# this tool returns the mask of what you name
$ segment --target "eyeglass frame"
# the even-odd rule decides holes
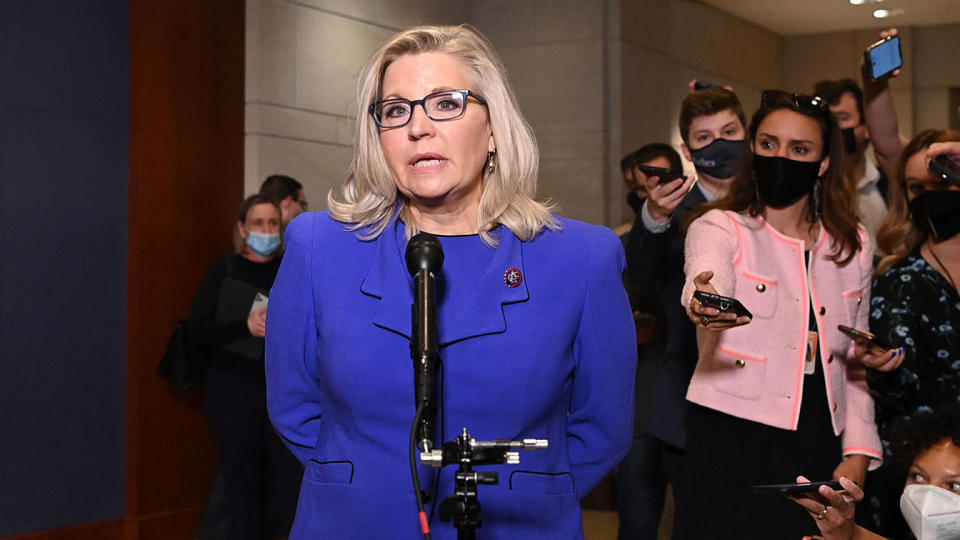
[[[418,100],[410,100],[403,98],[392,98],[384,100],[380,100],[370,104],[368,108],[368,112],[373,118],[377,126],[383,129],[394,129],[403,127],[409,124],[412,119],[415,107],[419,104],[428,118],[433,121],[439,122],[455,120],[461,118],[465,113],[469,99],[472,95],[483,106],[488,107],[486,100],[471,90],[467,89],[459,90],[445,90],[431,93]],[[463,106],[459,114],[453,117],[440,119],[432,117],[424,102],[433,97],[446,94],[460,94],[463,100]],[[410,114],[404,123],[396,125],[387,126],[382,124],[379,116],[376,112],[377,107],[389,102],[404,102],[410,105]]]

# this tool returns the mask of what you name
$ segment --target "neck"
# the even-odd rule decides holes
[[[815,242],[819,233],[818,224],[810,221],[808,208],[809,196],[804,196],[801,200],[789,206],[782,208],[776,208],[766,207],[763,213],[764,219],[777,231],[787,236],[804,240],[807,248],[811,248]]]
[[[960,264],[960,235],[956,235],[948,239],[937,241],[931,237],[927,241],[928,247],[936,251],[937,256],[947,265],[956,264]]]
[[[271,261],[274,257],[273,253],[270,256],[264,257],[258,254],[249,248],[245,248],[241,254],[242,257],[253,262],[262,263]]]
[[[698,172],[698,176],[697,180],[699,184],[716,198],[718,199],[726,196],[729,190],[730,179],[718,179],[706,174]]]
[[[860,180],[862,179],[865,173],[866,166],[864,156],[864,152],[858,152],[845,158],[844,163],[844,177],[851,186],[856,189]]]
[[[433,207],[421,205],[411,202],[410,211],[419,230],[440,235],[462,235],[475,234],[479,233],[478,220],[478,205],[458,205],[454,207]]]

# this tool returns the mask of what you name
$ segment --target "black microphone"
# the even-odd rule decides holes
[[[418,446],[423,451],[429,451],[433,448],[432,431],[436,410],[433,397],[434,391],[433,379],[439,357],[437,344],[438,340],[436,308],[436,277],[439,273],[444,259],[442,245],[436,237],[427,233],[419,233],[408,241],[405,257],[408,270],[415,279],[415,297],[412,309],[412,323],[411,356],[414,362],[415,386],[415,404],[418,408],[423,407],[417,434]]]

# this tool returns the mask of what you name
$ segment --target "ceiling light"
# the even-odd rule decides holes
[[[903,9],[893,9],[889,10],[883,9],[878,9],[873,12],[873,16],[878,19],[882,19],[899,16],[904,14],[905,10]]]

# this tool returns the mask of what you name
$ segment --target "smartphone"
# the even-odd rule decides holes
[[[250,309],[250,314],[255,312],[268,306],[268,296],[267,296],[260,292],[257,292],[256,296],[255,296]]]
[[[754,485],[752,489],[755,494],[777,494],[782,495],[799,494],[813,492],[817,492],[820,486],[825,485],[836,491],[841,491],[844,489],[838,481],[817,481],[815,482],[796,483],[761,485]]]
[[[743,306],[737,299],[720,295],[709,293],[698,290],[694,292],[694,296],[702,305],[715,308],[721,311],[732,312],[738,316],[745,316],[752,319],[752,313]]]
[[[868,73],[873,81],[879,80],[889,75],[894,71],[902,67],[903,61],[899,36],[892,36],[877,42],[869,46],[864,53]]]
[[[854,340],[863,340],[869,343],[873,346],[888,350],[892,348],[880,342],[879,342],[874,334],[856,329],[845,325],[838,325],[838,330]]]
[[[697,80],[694,84],[694,89],[697,90],[701,90],[709,88],[713,88],[715,85]]]
[[[956,186],[960,187],[960,171],[951,161],[946,155],[940,155],[929,162],[929,168],[934,172],[937,179],[941,181],[950,183]]]
[[[682,172],[676,172],[670,169],[660,167],[638,164],[635,167],[648,176],[654,176],[659,177],[658,185],[680,178],[684,178]]]

